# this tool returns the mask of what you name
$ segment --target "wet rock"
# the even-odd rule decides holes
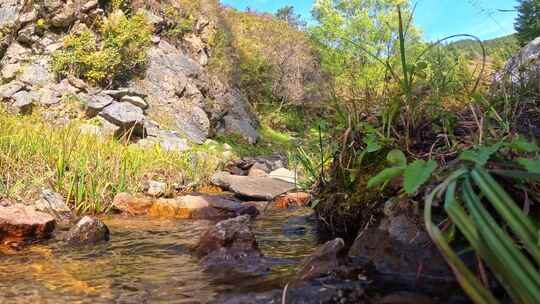
[[[136,96],[123,96],[120,101],[123,102],[127,102],[132,104],[144,110],[148,108],[148,105],[142,97]]]
[[[158,199],[149,211],[149,215],[156,217],[174,218],[183,219],[224,219],[246,214],[254,217],[258,215],[258,211],[255,206],[245,205],[238,201],[231,198],[208,195],[187,195],[172,199]]]
[[[337,238],[324,244],[320,247],[312,254],[303,260],[297,275],[297,279],[301,281],[308,280],[326,275],[338,269],[340,265],[339,255],[340,251],[345,247],[344,239]]]
[[[294,192],[296,193],[291,193],[285,194],[276,198],[274,202],[274,206],[279,209],[285,209],[291,207],[307,206],[310,202],[311,200],[311,196],[309,193],[301,192]]]
[[[11,82],[0,86],[0,99],[9,98],[13,96],[16,93],[20,91],[24,88],[24,84],[20,82],[16,81]]]
[[[50,238],[51,235],[55,228],[55,221],[53,217],[45,213],[37,211],[34,208],[20,204],[17,204],[4,207],[0,205],[0,242],[4,243],[19,242],[29,242],[42,240]]]
[[[298,180],[298,177],[296,173],[287,169],[283,168],[281,168],[271,172],[268,176],[271,178],[282,180],[292,184],[297,184]]]
[[[295,236],[304,235],[311,230],[315,229],[317,220],[314,211],[311,209],[305,208],[301,208],[295,211],[297,211],[304,215],[293,215],[287,218],[287,221],[283,225],[283,231],[284,235],[289,236]]]
[[[72,246],[76,246],[93,245],[104,242],[109,241],[110,237],[110,233],[108,228],[103,222],[98,219],[88,216],[86,216],[79,220],[75,226],[70,229],[66,236],[66,242]]]
[[[255,292],[223,297],[216,302],[227,304],[272,304],[277,303],[300,304],[319,304],[324,303],[349,304],[372,303],[365,294],[364,287],[360,282],[356,282],[337,280],[329,277],[320,280],[307,282],[294,286],[289,285],[284,296],[285,289],[279,289],[267,292],[259,293],[253,293]]]
[[[202,257],[201,263],[204,268],[209,271],[230,272],[249,275],[252,274],[259,274],[266,271],[268,267],[259,249],[254,235],[249,225],[250,219],[249,215],[245,215],[222,221],[218,223],[203,234],[200,239],[195,251],[198,256]]]
[[[280,195],[295,189],[295,185],[281,180],[271,178],[263,177],[236,176],[226,172],[220,172],[213,175],[211,180],[214,185],[232,191],[238,196],[256,200],[270,201]]]
[[[385,296],[376,302],[382,304],[433,304],[438,303],[431,298],[424,295],[408,292],[396,292]]]
[[[147,194],[154,197],[158,197],[162,196],[166,193],[167,189],[167,184],[163,182],[155,181],[151,180],[150,182],[149,180]]]
[[[144,215],[148,214],[150,209],[153,205],[155,201],[151,198],[145,196],[139,195],[133,195],[126,193],[118,193],[113,200],[113,207],[117,210],[130,215]]]
[[[98,113],[108,106],[114,102],[114,99],[108,95],[102,94],[90,95],[85,93],[81,93],[77,95],[77,97],[81,103],[85,112],[86,118],[92,118],[98,115]]]
[[[401,214],[396,216],[384,219],[378,227],[369,228],[361,233],[354,242],[349,252],[351,259],[366,260],[374,265],[381,281],[386,281],[404,288],[416,288],[427,291],[447,292],[457,287],[456,282],[453,274],[445,261],[420,224],[414,220],[414,215]]]
[[[40,211],[51,215],[55,218],[58,223],[68,223],[74,219],[74,215],[69,207],[65,203],[64,198],[58,193],[46,189],[42,191],[40,199],[34,203],[35,208]]]
[[[133,132],[137,134],[142,133],[143,125],[145,117],[142,109],[133,105],[129,103],[124,102],[114,103],[108,106],[98,114],[110,122],[118,126],[127,131],[133,128]]]
[[[282,168],[284,168],[287,162],[286,158],[280,155],[270,155],[268,156],[244,157],[239,160],[232,161],[227,164],[225,170],[230,173],[234,175],[248,175],[250,169],[255,168],[263,171],[267,173],[270,173],[275,170]]]

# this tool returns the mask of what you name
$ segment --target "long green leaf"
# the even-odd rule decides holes
[[[434,197],[444,190],[445,184],[443,183],[428,195],[425,202],[424,217],[426,229],[432,239],[439,249],[442,255],[445,259],[452,269],[458,281],[463,289],[476,304],[495,304],[500,303],[481,283],[475,276],[465,265],[446,241],[438,227],[432,223],[432,206]]]
[[[532,220],[522,211],[508,194],[495,180],[491,175],[481,168],[476,168],[470,173],[473,179],[495,208],[512,230],[521,240],[525,247],[534,258],[536,262],[540,264],[540,249],[537,245],[538,229]]]
[[[393,168],[389,168],[385,169],[372,178],[368,181],[368,188],[372,188],[382,184],[402,174],[405,168],[401,167],[391,167]]]
[[[482,205],[479,199],[474,192],[470,181],[466,180],[463,191],[464,199],[478,228],[480,238],[493,253],[493,256],[498,260],[498,264],[505,269],[498,273],[505,278],[502,282],[510,295],[517,295],[520,299],[513,299],[518,303],[535,303],[536,299],[540,299],[540,275],[532,264],[517,248],[517,247],[506,233],[498,226],[493,218]],[[497,265],[488,265],[492,267]]]

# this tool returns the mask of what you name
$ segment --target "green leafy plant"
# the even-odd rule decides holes
[[[405,154],[399,150],[391,150],[387,156],[387,162],[391,167],[384,169],[368,181],[368,188],[372,188],[378,186],[383,185],[395,178],[403,175],[403,188],[407,194],[414,194],[423,184],[427,182],[437,167],[437,163],[432,160],[427,161],[423,160],[416,160],[408,165]]]
[[[91,30],[84,30],[68,35],[64,40],[64,47],[53,54],[53,70],[62,77],[73,75],[97,83],[109,83],[127,77],[132,73],[142,69],[147,59],[146,51],[150,44],[152,29],[143,14],[137,14],[130,18],[126,17],[121,10],[116,10],[106,19],[101,28],[101,37],[97,37]]]
[[[540,231],[538,226],[518,205],[511,194],[498,182],[494,175],[511,179],[518,184],[525,184],[532,181],[540,181],[536,166],[528,166],[537,162],[536,159],[525,162],[526,158],[519,158],[518,162],[528,170],[503,170],[499,169],[487,170],[484,166],[500,149],[507,148],[516,151],[525,151],[538,153],[540,149],[534,144],[527,143],[520,137],[509,143],[499,143],[493,146],[480,148],[475,151],[465,151],[460,157],[466,164],[453,172],[427,196],[424,216],[427,230],[454,272],[462,287],[475,303],[500,303],[461,260],[440,229],[432,220],[432,208],[434,201],[440,199],[444,200],[444,209],[453,226],[461,233],[470,246],[493,273],[515,303],[536,303],[540,297],[540,273],[538,269],[540,262]]]

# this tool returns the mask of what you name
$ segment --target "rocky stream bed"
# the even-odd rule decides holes
[[[119,193],[114,200],[114,214],[95,217],[87,216],[78,219],[65,204],[61,196],[49,190],[43,191],[41,199],[29,205],[4,202],[0,208],[0,271],[5,274],[0,282],[0,302],[7,303],[339,303],[467,303],[450,271],[426,235],[409,216],[394,209],[386,221],[361,233],[353,244],[347,244],[340,238],[334,238],[317,231],[318,216],[307,205],[311,199],[309,193],[295,192],[295,174],[279,165],[279,160],[244,160],[214,175],[211,182],[225,191],[211,194],[192,193],[163,197],[163,185],[158,182],[151,183],[145,194]]]

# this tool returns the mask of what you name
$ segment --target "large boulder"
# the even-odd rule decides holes
[[[19,242],[29,242],[42,240],[50,238],[51,235],[55,228],[55,221],[53,217],[45,213],[37,211],[34,208],[20,204],[9,206],[0,206],[0,242],[4,243]]]
[[[93,245],[108,241],[109,241],[110,237],[110,232],[107,226],[100,220],[89,216],[86,216],[79,220],[75,226],[70,229],[65,238],[67,243],[73,246],[80,246]]]
[[[516,54],[509,59],[502,71],[496,73],[494,79],[495,89],[505,88],[511,90],[524,88],[525,87],[540,92],[540,36],[525,46]]]
[[[457,286],[455,277],[436,247],[432,242],[419,221],[415,220],[415,216],[405,213],[398,213],[385,218],[378,227],[369,228],[361,232],[350,249],[348,256],[358,261],[368,261],[374,265],[380,280],[399,285],[404,288],[416,288],[429,291],[436,290],[440,292],[450,291]]]
[[[20,91],[24,88],[24,84],[20,82],[16,81],[12,81],[12,82],[7,83],[0,86],[0,100],[4,100],[3,99],[12,97],[14,94]]]
[[[120,127],[124,131],[131,131],[132,129],[134,134],[142,134],[145,117],[144,113],[142,109],[130,103],[124,102],[117,102],[119,103],[114,103],[104,108],[99,114],[108,121]]]
[[[96,116],[101,111],[106,107],[110,105],[114,102],[114,99],[108,95],[104,94],[99,94],[91,95],[84,93],[79,93],[77,96],[85,112],[86,117],[91,118]]]
[[[202,258],[201,263],[206,270],[223,272],[227,273],[231,272],[244,275],[259,274],[268,270],[268,266],[259,250],[255,236],[249,225],[250,221],[250,216],[244,215],[219,222],[202,235],[195,250],[197,255]]]
[[[128,193],[119,193],[114,197],[113,202],[113,207],[117,210],[123,213],[130,215],[144,215],[148,214],[149,210],[153,205],[155,201],[153,198],[140,195],[132,195]]]
[[[288,182],[276,179],[265,177],[235,176],[227,172],[218,172],[212,176],[212,182],[214,185],[233,192],[240,197],[256,200],[270,201],[285,193],[295,189],[295,185]]]

